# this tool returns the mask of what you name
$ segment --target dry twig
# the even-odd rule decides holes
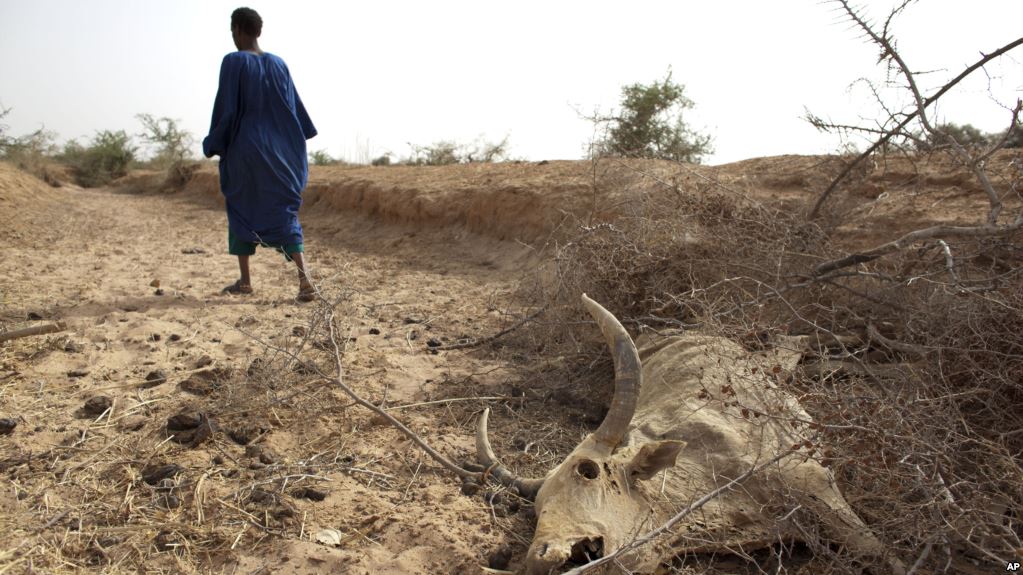
[[[42,324],[25,328],[0,333],[0,343],[26,337],[54,333],[68,329],[64,321]]]

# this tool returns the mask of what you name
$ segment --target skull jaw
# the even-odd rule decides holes
[[[599,536],[581,536],[579,537],[563,538],[553,541],[534,541],[527,554],[525,571],[527,575],[546,575],[550,573],[558,573],[563,568],[573,567],[585,564],[602,557],[604,553],[604,538]]]

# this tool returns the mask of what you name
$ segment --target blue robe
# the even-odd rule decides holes
[[[225,200],[230,231],[238,240],[278,245],[303,244],[302,229],[298,219],[301,195],[308,178],[306,140],[318,134],[298,95],[285,62],[275,55],[237,51],[224,56],[221,68],[218,92],[215,101],[209,135],[202,141],[205,157],[219,155],[220,184]]]

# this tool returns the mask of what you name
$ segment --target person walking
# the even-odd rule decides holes
[[[231,32],[237,50],[223,57],[209,134],[202,142],[205,157],[219,156],[220,186],[225,199],[228,224],[228,252],[238,257],[240,279],[223,289],[224,293],[251,294],[253,290],[248,261],[258,246],[276,249],[297,265],[299,280],[298,301],[312,301],[317,294],[305,266],[303,230],[298,218],[302,192],[308,180],[307,140],[315,136],[317,132],[296,90],[287,66],[280,57],[263,51],[258,44],[263,21],[256,11],[249,8],[238,8],[231,14]]]

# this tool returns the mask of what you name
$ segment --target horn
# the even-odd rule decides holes
[[[627,431],[635,411],[642,382],[641,364],[638,352],[632,338],[615,316],[583,293],[582,300],[591,316],[595,319],[603,334],[613,358],[615,369],[615,392],[608,412],[603,422],[594,434],[594,438],[612,451],[620,444]]]
[[[533,501],[544,482],[544,478],[521,478],[509,471],[498,461],[489,441],[487,429],[490,409],[486,407],[479,419],[476,437],[477,461],[482,465],[488,468],[488,473],[494,477],[503,485],[516,487],[521,495]]]

